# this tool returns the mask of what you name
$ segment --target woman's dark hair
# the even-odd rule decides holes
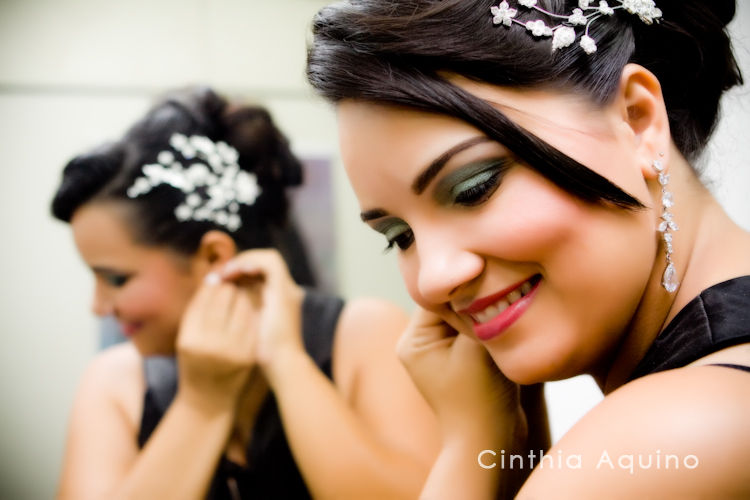
[[[618,87],[622,70],[627,63],[638,63],[654,73],[662,85],[673,140],[687,160],[694,160],[705,146],[717,122],[721,93],[743,81],[725,28],[735,14],[735,0],[655,0],[664,15],[660,23],[649,25],[620,8],[613,17],[602,17],[591,25],[590,34],[597,42],[598,51],[589,55],[575,45],[552,53],[550,38],[534,38],[519,24],[509,28],[493,25],[490,7],[500,0],[348,0],[320,10],[313,22],[313,40],[308,52],[307,78],[323,97],[335,103],[345,98],[412,108],[452,116],[471,124],[511,150],[533,168],[570,193],[590,202],[608,202],[624,208],[642,207],[641,203],[602,177],[518,126],[488,103],[451,83],[445,75],[459,75],[473,80],[501,86],[566,91],[585,95],[602,106],[611,100]],[[554,13],[572,13],[579,0],[539,0],[538,6]],[[518,20],[543,19],[543,14],[512,4],[518,8]],[[549,26],[560,22],[547,19]]]
[[[188,255],[196,251],[204,234],[211,229],[226,230],[214,222],[190,220],[180,222],[175,216],[175,208],[185,201],[185,193],[168,185],[161,185],[133,199],[126,192],[143,173],[141,167],[156,162],[160,152],[168,150],[172,134],[205,136],[216,143],[222,141],[234,147],[239,154],[238,164],[240,169],[255,174],[261,193],[252,205],[240,205],[241,228],[230,233],[239,249],[274,246],[273,237],[285,226],[288,208],[286,187],[301,184],[303,167],[291,151],[287,140],[275,126],[267,110],[259,106],[233,105],[207,87],[187,89],[169,94],[156,104],[117,141],[100,146],[87,153],[75,157],[64,168],[61,182],[52,202],[52,214],[59,219],[68,223],[78,208],[91,201],[115,201],[126,206],[125,213],[134,238],[141,244],[166,247]]]

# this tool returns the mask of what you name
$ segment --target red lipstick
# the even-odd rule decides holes
[[[120,323],[120,329],[123,335],[129,338],[136,334],[141,327],[141,323]]]
[[[500,335],[519,319],[528,308],[533,300],[542,277],[536,274],[529,279],[515,284],[490,296],[479,299],[474,302],[467,308],[458,313],[472,315],[473,327],[476,337],[482,341],[488,341]],[[480,323],[475,319],[475,315],[496,304],[504,300],[503,305],[495,316]],[[510,304],[506,299],[515,290],[522,295]],[[521,292],[522,288],[526,283],[526,293]]]

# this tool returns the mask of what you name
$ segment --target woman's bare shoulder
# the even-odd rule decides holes
[[[719,497],[750,496],[750,480],[747,475],[747,451],[750,447],[750,427],[746,424],[750,410],[750,373],[718,366],[690,366],[643,377],[625,385],[610,394],[584,417],[550,450],[547,460],[536,469],[523,489],[521,498],[531,498],[551,492],[568,492],[579,498],[618,496],[633,498],[658,494],[662,498]]]
[[[371,343],[392,345],[395,339],[399,337],[408,322],[408,317],[404,310],[392,302],[379,298],[365,297],[351,300],[347,302],[341,314],[336,333],[343,343],[350,343],[365,349],[372,347]]]
[[[58,495],[61,498],[102,498],[110,496],[107,492],[133,462],[138,452],[136,437],[139,429],[143,394],[143,379],[140,356],[130,343],[126,343],[109,348],[97,354],[88,365],[82,376],[70,415]]]
[[[336,330],[334,345],[334,368],[338,367],[339,380],[347,385],[344,381],[368,365],[382,366],[384,359],[388,365],[397,363],[395,348],[397,340],[408,323],[408,316],[400,307],[389,301],[378,298],[367,297],[348,300],[342,312]]]
[[[135,422],[139,419],[142,406],[142,399],[145,388],[142,363],[142,358],[136,349],[128,341],[108,348],[98,353],[91,361],[84,372],[79,389],[78,397],[87,399],[94,398],[105,404],[112,404],[122,411],[130,422]]]

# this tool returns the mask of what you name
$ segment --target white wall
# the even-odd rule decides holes
[[[126,2],[100,2],[92,0],[0,0],[0,146],[3,180],[0,186],[0,277],[0,487],[0,498],[37,499],[52,497],[57,479],[67,415],[78,376],[96,348],[96,323],[88,311],[91,279],[76,255],[67,227],[50,219],[47,208],[62,166],[72,155],[119,133],[146,109],[154,93],[189,83],[208,83],[231,95],[252,96],[267,105],[299,151],[337,151],[334,119],[329,107],[312,97],[303,77],[305,36],[312,14],[329,0],[225,0],[219,3],[202,0],[130,0]],[[382,256],[382,239],[358,221],[356,203],[340,168],[334,178],[339,284],[344,296],[379,294],[411,307],[391,256]],[[710,164],[710,175],[725,179],[715,188],[736,220],[750,230],[750,211],[746,194],[750,186],[750,141],[745,140],[750,126],[746,87],[734,92]],[[588,378],[553,384],[549,399],[554,411],[553,432],[558,436],[578,415],[571,402],[587,408],[599,398]],[[739,53],[750,78],[750,5],[742,0],[736,30],[744,44]]]
[[[706,170],[704,180],[736,222],[746,229],[750,230],[750,200],[748,196],[750,192],[750,0],[737,0],[738,8],[736,16],[730,27],[734,42],[735,53],[746,83],[742,86],[731,90],[724,98],[722,104],[722,118],[710,145],[703,159]]]

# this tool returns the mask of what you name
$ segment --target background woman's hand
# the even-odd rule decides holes
[[[223,278],[233,282],[246,289],[256,297],[256,313],[258,317],[258,330],[256,359],[272,385],[277,369],[283,369],[285,357],[289,354],[305,353],[302,337],[301,309],[305,291],[294,282],[282,257],[276,250],[264,249],[243,251],[226,265],[223,271]]]
[[[234,407],[255,363],[257,314],[253,305],[253,296],[249,291],[232,283],[222,282],[218,274],[211,273],[194,295],[183,316],[176,347],[179,366],[179,391],[182,395],[197,401],[202,408],[221,410]]]

